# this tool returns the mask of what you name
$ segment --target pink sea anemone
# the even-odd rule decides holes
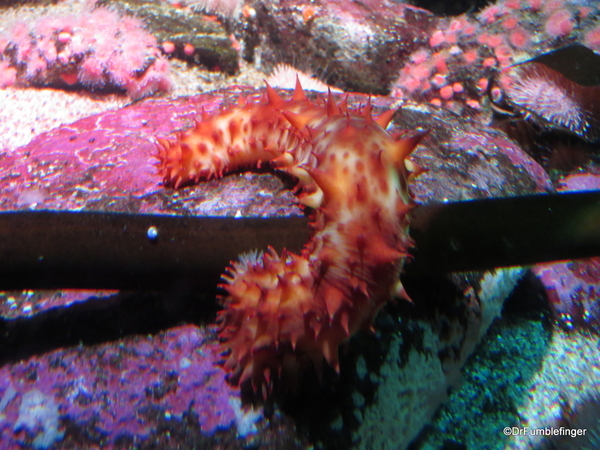
[[[85,9],[74,15],[46,15],[31,23],[15,23],[3,39],[4,47],[10,46],[13,50],[0,58],[6,67],[12,67],[11,73],[16,73],[15,83],[64,86],[79,82],[82,86],[92,89],[118,88],[127,91],[132,98],[138,98],[160,91],[168,91],[171,87],[169,62],[162,56],[155,38],[144,29],[141,20],[100,7],[90,10]]]

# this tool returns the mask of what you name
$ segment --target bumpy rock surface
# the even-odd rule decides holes
[[[347,2],[342,0],[294,1],[285,0],[267,1],[260,0],[246,3],[255,12],[249,17],[243,32],[243,38],[246,42],[245,57],[249,59],[258,58],[267,70],[277,63],[284,62],[305,71],[319,74],[321,79],[350,91],[384,94],[408,54],[427,42],[429,31],[435,22],[433,15],[427,11],[396,2],[385,2],[385,6],[379,1]]]

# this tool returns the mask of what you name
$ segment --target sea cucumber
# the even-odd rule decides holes
[[[324,359],[339,372],[338,346],[360,329],[369,328],[380,307],[394,297],[408,298],[399,278],[404,262],[413,243],[408,234],[409,213],[413,205],[407,183],[421,171],[408,157],[425,133],[405,131],[393,138],[385,129],[393,117],[393,109],[373,118],[370,101],[359,111],[350,110],[344,100],[337,105],[330,91],[327,99],[309,100],[298,81],[293,96],[285,101],[267,84],[265,101],[258,103],[245,102],[212,116],[203,115],[194,128],[176,135],[175,140],[158,138],[159,168],[166,184],[175,187],[223,175],[227,172],[268,162],[276,169],[298,178],[299,201],[311,210],[313,236],[299,255],[283,250],[280,255],[274,250],[243,255],[228,268],[221,286],[227,294],[221,299],[224,309],[218,314],[219,335],[225,355],[224,365],[233,384],[251,383],[254,390],[264,396],[270,392],[274,382],[287,378],[293,379],[312,363],[320,375]]]

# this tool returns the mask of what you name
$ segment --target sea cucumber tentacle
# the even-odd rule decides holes
[[[361,112],[349,110],[344,102],[337,105],[330,93],[326,101],[320,103],[308,101],[299,84],[290,100],[284,100],[272,89],[267,86],[267,102],[256,105],[245,105],[199,121],[195,128],[178,136],[177,142],[160,141],[163,174],[166,182],[176,186],[191,181],[222,175],[225,171],[266,161],[298,178],[301,190],[298,200],[314,209],[312,224],[313,236],[299,255],[284,251],[279,255],[273,250],[243,256],[229,268],[220,287],[228,293],[221,299],[224,309],[219,313],[220,337],[227,354],[224,364],[234,384],[248,382],[260,393],[268,394],[274,380],[295,375],[309,362],[320,374],[324,360],[339,371],[338,346],[359,330],[369,328],[375,315],[384,304],[395,296],[407,297],[398,276],[413,244],[408,234],[409,214],[412,204],[407,184],[416,169],[406,160],[424,133],[406,133],[395,140],[384,128],[393,116],[390,112],[373,119],[369,103]]]

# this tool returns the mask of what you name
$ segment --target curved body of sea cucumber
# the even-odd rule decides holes
[[[219,336],[229,353],[224,363],[232,382],[240,384],[250,379],[254,389],[269,390],[274,379],[297,372],[306,362],[312,362],[320,374],[324,359],[338,371],[338,346],[361,328],[368,328],[380,307],[395,296],[407,296],[398,278],[412,242],[407,233],[411,200],[407,185],[417,168],[407,160],[423,133],[394,138],[384,129],[392,118],[393,110],[373,119],[369,103],[361,112],[350,111],[344,103],[337,105],[330,94],[326,101],[309,102],[298,82],[291,100],[284,100],[267,85],[267,101],[259,104],[244,104],[198,121],[196,127],[178,135],[176,142],[159,139],[160,165],[166,183],[175,186],[212,177],[221,176],[224,172],[266,161],[298,178],[301,203],[314,209],[312,225],[314,235],[298,256],[284,250],[280,256],[272,248],[263,254],[255,253],[243,256],[229,268],[221,287],[228,293],[222,300],[224,308],[219,315]]]

